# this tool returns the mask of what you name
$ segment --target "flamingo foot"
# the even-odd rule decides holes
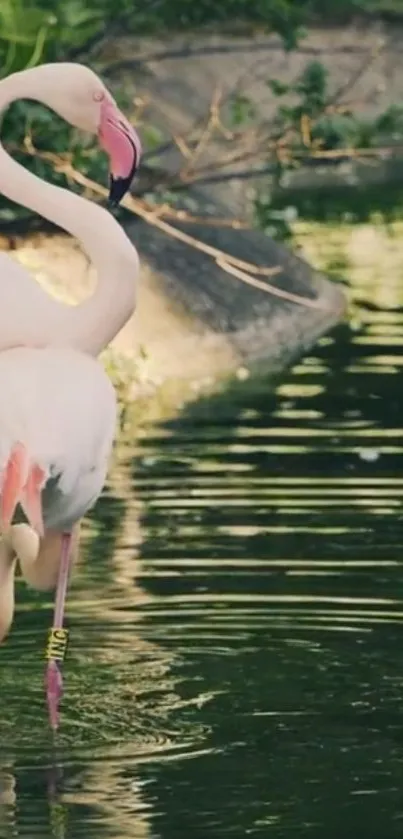
[[[63,693],[63,680],[61,671],[56,660],[49,660],[47,666],[45,680],[45,687],[46,691],[50,725],[53,731],[57,731],[59,724],[59,706]]]

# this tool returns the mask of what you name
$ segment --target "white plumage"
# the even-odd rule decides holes
[[[38,589],[56,588],[54,615],[47,652],[46,690],[51,727],[58,728],[58,703],[62,693],[61,665],[69,632],[63,626],[69,576],[78,545],[80,521],[102,492],[114,437],[116,421],[116,400],[114,390],[96,357],[109,344],[135,311],[139,263],[137,251],[115,218],[106,209],[64,189],[42,181],[15,162],[0,143],[0,194],[53,222],[78,238],[99,276],[95,292],[78,306],[67,306],[47,295],[22,266],[0,253],[0,529],[0,642],[10,628],[14,606],[14,568],[17,555],[24,578]],[[118,203],[129,188],[140,161],[141,145],[135,129],[128,122],[101,80],[89,69],[81,65],[58,63],[28,69],[0,80],[0,115],[15,99],[26,98],[41,101],[73,125],[97,136],[110,161],[110,199]],[[29,523],[15,523],[14,517],[18,503]]]
[[[105,479],[116,426],[116,400],[114,388],[98,361],[74,350],[53,348],[35,349],[19,347],[0,353],[0,471],[4,471],[14,445],[21,442],[29,453],[31,460],[43,469],[48,479],[43,492],[43,515],[45,530],[67,531],[86,513],[101,492]]]

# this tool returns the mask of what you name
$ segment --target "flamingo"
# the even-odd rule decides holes
[[[88,355],[70,348],[36,348],[18,347],[0,352],[0,387],[2,398],[0,413],[0,469],[1,475],[0,524],[3,535],[2,576],[0,572],[0,639],[9,630],[13,615],[13,571],[18,557],[23,575],[30,584],[39,589],[56,589],[54,617],[49,639],[45,680],[50,723],[53,729],[58,728],[58,710],[63,688],[61,666],[69,633],[63,626],[66,597],[73,553],[78,541],[78,525],[84,515],[94,504],[103,488],[114,438],[116,421],[116,398],[114,389],[100,362]],[[13,522],[19,504],[26,519],[25,530]]]
[[[0,143],[0,194],[54,223],[78,239],[97,272],[98,282],[94,294],[80,305],[70,306],[55,299],[39,286],[24,268],[4,253],[0,253],[0,351],[15,346],[71,346],[95,356],[112,340],[129,318],[135,307],[135,284],[133,280],[139,269],[137,252],[121,227],[106,209],[62,188],[50,184],[40,179],[13,160]],[[112,203],[119,203],[130,186],[140,161],[141,145],[137,133],[118,108],[112,96],[97,75],[85,65],[70,63],[46,64],[10,75],[0,82],[0,114],[14,99],[25,98],[40,101],[78,128],[96,135],[110,159],[110,185],[109,196]]]
[[[93,297],[76,307],[65,306],[43,292],[27,272],[4,256],[0,261],[0,526],[3,538],[0,554],[0,641],[11,626],[14,607],[14,573],[16,556],[27,581],[38,588],[56,590],[53,625],[49,637],[45,682],[50,724],[56,730],[59,723],[59,705],[63,689],[61,666],[68,637],[63,625],[68,582],[77,546],[80,521],[95,502],[103,488],[115,433],[116,398],[113,386],[96,357],[134,313],[139,262],[137,251],[110,212],[76,195],[40,180],[11,159],[0,145],[0,192],[35,211],[78,237],[98,271],[98,285]],[[111,165],[110,198],[118,203],[128,189],[139,162],[141,147],[137,136],[98,77],[82,64],[49,64],[10,76],[0,84],[0,109],[19,96],[41,100],[75,125],[98,133],[103,147],[109,152]],[[27,521],[14,523],[18,507]]]

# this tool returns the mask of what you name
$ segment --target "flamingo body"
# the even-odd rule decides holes
[[[116,400],[113,387],[96,358],[127,322],[135,310],[139,261],[137,252],[117,220],[105,208],[63,188],[44,182],[11,158],[0,142],[0,195],[44,217],[78,239],[99,277],[94,293],[77,306],[66,306],[43,291],[24,268],[4,254],[0,254],[0,528],[3,540],[0,544],[0,642],[8,630],[14,610],[14,573],[16,556],[24,578],[39,589],[56,587],[53,621],[47,652],[46,689],[51,727],[58,728],[58,706],[62,691],[60,638],[66,643],[68,631],[63,628],[66,596],[71,566],[77,550],[80,520],[95,502],[104,484],[116,425]],[[0,116],[16,99],[29,99],[41,102],[77,128],[97,136],[110,161],[109,200],[116,205],[128,191],[140,162],[141,144],[138,136],[99,77],[83,65],[60,62],[27,69],[0,80]],[[21,509],[26,521],[13,521]]]
[[[116,398],[114,388],[99,362],[89,356],[71,349],[46,348],[38,349],[19,347],[0,353],[0,474],[4,474],[14,447],[18,442],[25,447],[31,463],[39,467],[43,474],[42,489],[42,509],[44,529],[61,532],[70,531],[95,502],[104,484],[116,426]]]

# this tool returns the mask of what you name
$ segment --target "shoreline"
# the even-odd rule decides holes
[[[138,303],[135,314],[103,354],[102,359],[115,385],[121,402],[130,417],[133,413],[144,421],[165,418],[179,411],[184,404],[219,390],[233,382],[246,380],[256,371],[275,375],[307,347],[311,345],[327,330],[321,320],[314,331],[312,324],[306,337],[295,334],[290,352],[284,350],[279,339],[278,357],[274,351],[276,335],[290,318],[289,331],[296,330],[291,321],[296,316],[312,317],[310,310],[288,311],[290,304],[269,311],[269,321],[261,324],[251,318],[245,348],[236,341],[237,333],[225,328],[215,329],[203,315],[202,307],[197,312],[197,302],[203,299],[202,269],[197,262],[195,267],[199,274],[199,282],[196,286],[190,273],[189,281],[194,301],[185,300],[171,288],[169,272],[164,276],[143,257],[139,247],[141,262]],[[14,237],[11,250],[3,236],[0,240],[0,248],[19,261],[48,292],[68,305],[74,305],[90,295],[96,284],[96,275],[77,242],[65,234],[34,233],[26,237]],[[235,279],[227,278],[223,300],[218,303],[224,311],[228,294],[234,297],[243,291]],[[263,357],[253,359],[254,339],[256,344],[271,326],[272,332]],[[335,284],[323,279],[325,293],[336,298],[342,294]],[[334,325],[341,318],[335,308],[327,314]],[[244,286],[247,302],[257,292]],[[245,349],[250,347],[251,359],[247,357]],[[240,298],[240,311],[246,308]]]
[[[102,355],[102,359],[123,401],[140,403],[147,414],[154,413],[150,403],[157,401],[163,414],[180,406],[186,401],[211,388],[219,381],[236,372],[242,361],[227,339],[207,327],[194,315],[185,310],[178,300],[170,300],[164,290],[161,278],[141,259],[138,306],[134,315]],[[83,300],[92,293],[96,283],[95,271],[89,265],[79,245],[66,234],[37,232],[13,238],[11,249],[3,235],[0,240],[0,248],[22,264],[42,286],[50,294],[68,305],[73,305]]]

